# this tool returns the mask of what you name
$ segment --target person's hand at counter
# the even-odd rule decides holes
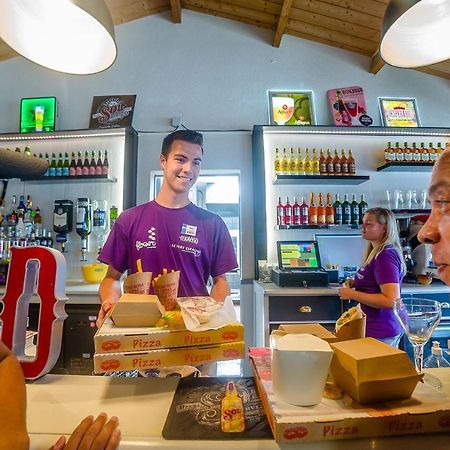
[[[97,328],[100,328],[104,321],[106,317],[106,315],[113,305],[117,302],[121,295],[121,288],[120,283],[121,273],[115,269],[111,266],[109,266],[105,277],[100,284],[99,290],[99,294],[101,305],[97,318],[96,324]]]
[[[94,421],[93,416],[87,416],[78,426],[73,432],[68,440],[62,435],[58,440],[49,450],[76,450],[80,449],[93,450],[114,450],[118,448],[121,438],[121,434],[118,428],[119,422],[118,418],[114,416],[108,420],[106,413],[100,413]]]
[[[226,297],[230,294],[230,290],[229,285],[226,278],[226,274],[213,277],[213,285],[211,289],[210,296],[219,303],[223,303]]]

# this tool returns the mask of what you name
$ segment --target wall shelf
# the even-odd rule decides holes
[[[318,184],[343,185],[356,185],[361,184],[369,180],[371,178],[367,176],[356,175],[352,176],[319,175],[276,175],[272,183],[276,185],[297,184],[307,184],[314,185]]]
[[[276,230],[280,230],[303,229],[323,229],[344,230],[349,230],[353,229],[355,230],[360,229],[360,225],[350,224],[306,224],[302,225],[279,225],[275,227]]]
[[[75,182],[75,181],[82,182],[105,182],[116,183],[118,179],[109,175],[87,175],[85,176],[49,176],[41,177],[33,179],[22,179],[22,181],[30,183],[52,183]]]
[[[389,162],[377,168],[377,171],[403,172],[431,172],[435,162],[418,162],[414,163],[394,162]]]

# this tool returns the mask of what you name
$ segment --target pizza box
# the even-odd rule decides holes
[[[277,335],[281,336],[287,334],[310,334],[320,338],[330,343],[332,342],[336,342],[338,339],[334,334],[321,325],[317,323],[307,323],[305,324],[281,324],[277,330],[272,331],[271,335]]]

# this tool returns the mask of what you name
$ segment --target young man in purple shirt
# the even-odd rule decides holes
[[[102,325],[106,313],[121,295],[120,277],[127,269],[131,274],[137,271],[136,263],[140,258],[143,271],[151,272],[155,275],[162,273],[163,268],[170,270],[180,270],[180,280],[178,296],[195,296],[208,295],[206,284],[211,275],[213,284],[210,294],[216,301],[222,302],[230,291],[225,274],[238,266],[230,235],[222,219],[216,215],[192,204],[189,199],[189,192],[199,176],[203,152],[203,138],[200,133],[189,130],[180,130],[167,135],[163,142],[160,161],[164,174],[162,187],[155,200],[124,211],[116,222],[98,258],[109,266],[106,276],[100,285],[99,294],[102,303],[96,326]]]

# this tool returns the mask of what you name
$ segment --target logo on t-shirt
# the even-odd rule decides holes
[[[199,240],[196,236],[197,232],[197,226],[185,224],[183,224],[181,228],[181,233],[179,239],[184,242],[195,243],[193,244],[198,244]]]
[[[139,250],[143,248],[156,248],[156,232],[155,227],[151,227],[148,231],[148,240],[143,242],[139,240],[136,241],[135,245],[137,250]]]

